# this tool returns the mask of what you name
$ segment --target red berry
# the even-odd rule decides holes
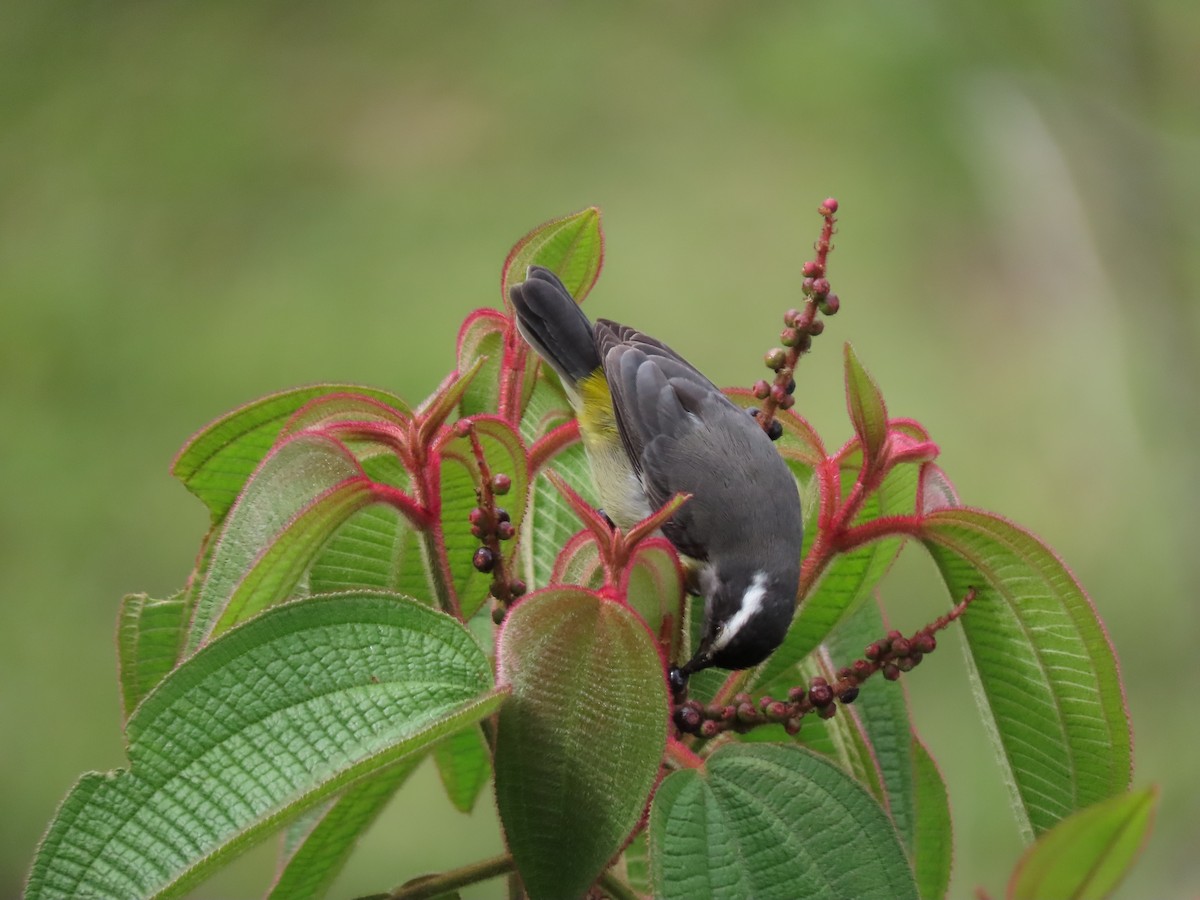
[[[813,278],[822,276],[824,273],[824,268],[819,261],[811,260],[804,263],[802,270],[804,276]]]
[[[507,495],[511,488],[511,479],[507,474],[499,473],[493,476],[491,484],[493,493],[499,496]]]
[[[752,390],[755,397],[760,400],[765,399],[769,396],[771,386],[765,379],[761,379],[754,383]]]
[[[830,288],[830,284],[827,278],[822,277],[814,279],[812,286],[814,296],[821,297],[828,295]]]
[[[821,312],[828,316],[836,315],[840,307],[840,301],[837,294],[830,293],[820,300],[819,307]]]
[[[497,536],[500,540],[505,541],[512,539],[515,534],[515,528],[510,521],[503,521],[498,524],[496,531]]]
[[[839,206],[838,201],[832,197],[827,197],[820,206],[819,212],[823,215],[836,213]]]

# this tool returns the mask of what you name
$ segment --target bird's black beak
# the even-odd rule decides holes
[[[680,667],[680,671],[686,676],[705,668],[708,666],[712,655],[711,647],[713,640],[711,637],[706,635],[700,642],[698,648],[693,656],[684,666]]]

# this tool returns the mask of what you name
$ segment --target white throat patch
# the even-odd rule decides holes
[[[726,623],[724,628],[713,642],[711,649],[714,653],[726,647],[738,633],[761,609],[767,593],[768,575],[761,570],[754,574],[750,585],[745,592],[739,609]]]

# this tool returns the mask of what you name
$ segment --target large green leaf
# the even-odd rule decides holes
[[[353,393],[371,397],[395,409],[398,413],[407,414],[408,409],[404,401],[384,391],[349,385],[316,385],[271,395],[235,410],[212,423],[188,441],[173,463],[172,472],[186,487],[209,507],[214,522],[219,521],[234,503],[247,479],[269,451],[286,422],[293,414],[315,398],[332,393]]]
[[[974,588],[978,596],[961,620],[968,645],[977,699],[1014,792],[1014,807],[1025,835],[1040,834],[1071,813],[1126,790],[1131,776],[1131,734],[1116,657],[1103,627],[1083,589],[1052,551],[1029,533],[993,514],[966,508],[939,510],[924,518],[921,534],[954,599]]]
[[[583,589],[563,588],[535,593],[512,609],[500,634],[497,659],[498,683],[510,687],[513,695],[500,714],[495,759],[497,803],[509,846],[531,899],[559,900],[581,896],[618,851],[642,815],[665,746],[668,705],[663,668],[653,640],[643,623],[625,606]]]
[[[662,782],[653,801],[649,828],[651,864],[655,895],[659,900],[751,897],[761,900],[807,898],[814,900],[917,900],[917,891],[902,845],[883,809],[859,783],[825,758],[799,747],[764,744],[729,744],[712,753],[703,769],[677,770]]]
[[[276,446],[256,471],[225,520],[200,589],[186,646],[189,654],[215,634],[283,599],[295,588],[313,558],[341,523],[373,501],[372,485],[357,462],[341,443],[318,433],[301,433]]]
[[[480,729],[475,728],[462,731],[436,746],[434,750],[434,758],[447,796],[458,810],[464,813],[471,813],[480,794],[486,786],[491,776],[491,757]]]
[[[310,598],[275,608],[212,642],[168,676],[137,708],[126,729],[130,767],[126,771],[85,775],[64,801],[38,851],[28,885],[29,898],[94,897],[123,899],[176,896],[290,819],[371,774],[492,713],[504,696],[492,691],[489,661],[473,638],[455,620],[407,598],[381,594],[346,594]]]
[[[318,900],[323,897],[348,860],[358,840],[424,758],[421,754],[414,754],[350,786],[335,799],[303,816],[288,829],[279,871],[269,894],[269,900]],[[467,729],[446,739],[452,741]]]
[[[914,735],[911,741],[911,757],[913,761],[913,824],[911,857],[922,900],[941,900],[946,894],[950,879],[953,860],[953,830],[947,789],[936,763],[921,741]]]
[[[1041,836],[1026,852],[1014,870],[1007,892],[1008,900],[1102,900],[1115,890],[1138,855],[1150,830],[1157,800],[1157,789],[1150,788],[1140,791],[1116,796],[1072,815]]]
[[[508,287],[524,280],[528,266],[535,264],[548,268],[555,272],[576,301],[582,301],[598,278],[603,261],[604,242],[599,209],[590,207],[578,212],[543,223],[528,233],[514,246],[504,264],[502,272],[502,288],[504,303],[508,304]]]
[[[180,657],[187,628],[187,616],[190,610],[182,592],[167,600],[154,600],[144,594],[128,595],[122,600],[118,629],[119,673],[124,716],[128,717],[140,701],[174,668]]]

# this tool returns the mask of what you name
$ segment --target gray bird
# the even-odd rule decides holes
[[[704,602],[704,630],[696,652],[680,671],[682,677],[710,666],[743,670],[762,662],[781,644],[792,619],[798,590],[803,529],[798,487],[790,471],[756,420],[725,397],[715,385],[666,345],[629,327],[601,319],[592,324],[558,278],[546,268],[530,266],[525,282],[509,287],[518,326],[527,343],[557,372],[574,408],[603,508],[613,523],[627,529],[681,491],[693,496],[661,529],[677,550]]]

